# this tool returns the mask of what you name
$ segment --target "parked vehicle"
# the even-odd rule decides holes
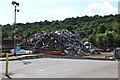
[[[118,59],[120,59],[120,48],[116,48],[114,51],[114,55],[113,56],[115,60]]]
[[[22,54],[32,54],[34,52],[30,50],[20,49],[21,50],[17,51],[16,52],[17,55]],[[14,55],[14,49],[11,49],[10,52],[11,55]]]

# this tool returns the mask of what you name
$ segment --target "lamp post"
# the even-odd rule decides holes
[[[18,4],[20,3],[18,3],[14,1],[12,1],[12,5],[15,7],[14,14],[14,54],[16,57],[16,12],[19,12],[19,10],[15,8],[20,5]]]

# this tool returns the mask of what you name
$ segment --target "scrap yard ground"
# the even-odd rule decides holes
[[[9,61],[9,73],[11,78],[118,78],[118,61],[109,61],[93,60],[85,60],[79,59],[81,60],[77,59],[63,59],[47,58],[39,58],[41,59],[37,59],[23,60],[28,63],[27,64],[23,64],[23,61],[18,60],[16,61]],[[3,61],[1,62],[0,62],[2,65],[2,69],[0,73],[1,76],[2,74],[2,78],[7,78],[4,76],[5,70],[5,62]]]
[[[50,55],[42,54],[38,53],[40,54],[36,54],[22,55],[18,55],[17,57],[13,55],[10,55],[9,53],[9,61],[11,61],[21,59],[30,59],[43,58],[47,58],[45,57],[50,58],[61,58],[65,59],[63,58],[70,59],[84,59],[97,60],[114,60],[113,56],[113,52],[102,52],[99,54],[92,54],[88,53],[88,55],[81,57],[79,55],[73,56],[67,55],[61,56],[63,55]],[[5,57],[1,57],[0,60],[5,61],[6,61],[6,57],[4,56]]]

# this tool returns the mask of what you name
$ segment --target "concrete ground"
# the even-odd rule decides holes
[[[60,59],[46,58],[43,58],[39,59],[35,59],[19,61],[9,61],[9,73],[11,78],[118,78],[118,61],[109,61],[93,60],[85,60],[79,59],[81,60],[77,59]],[[0,68],[0,72],[1,70],[0,75],[2,75],[2,78],[5,78],[4,74],[5,72],[5,62],[3,61],[1,62],[0,63],[1,65],[2,63],[2,68]]]
[[[1,80],[2,76],[2,61],[0,61],[0,80]]]

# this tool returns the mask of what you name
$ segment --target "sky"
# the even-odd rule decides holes
[[[65,20],[63,19],[71,17],[75,17],[79,16],[79,17],[87,15],[89,16],[100,15],[102,16],[112,14],[118,14],[118,4],[119,0],[14,0],[20,4],[20,5],[16,8],[20,10],[19,11],[17,14],[17,23],[25,23],[29,22],[30,23],[34,22],[38,22],[46,20],[50,21],[55,20]],[[0,0],[0,24],[4,25],[7,24],[13,24],[14,22],[14,6],[11,4],[13,0],[5,0]]]

